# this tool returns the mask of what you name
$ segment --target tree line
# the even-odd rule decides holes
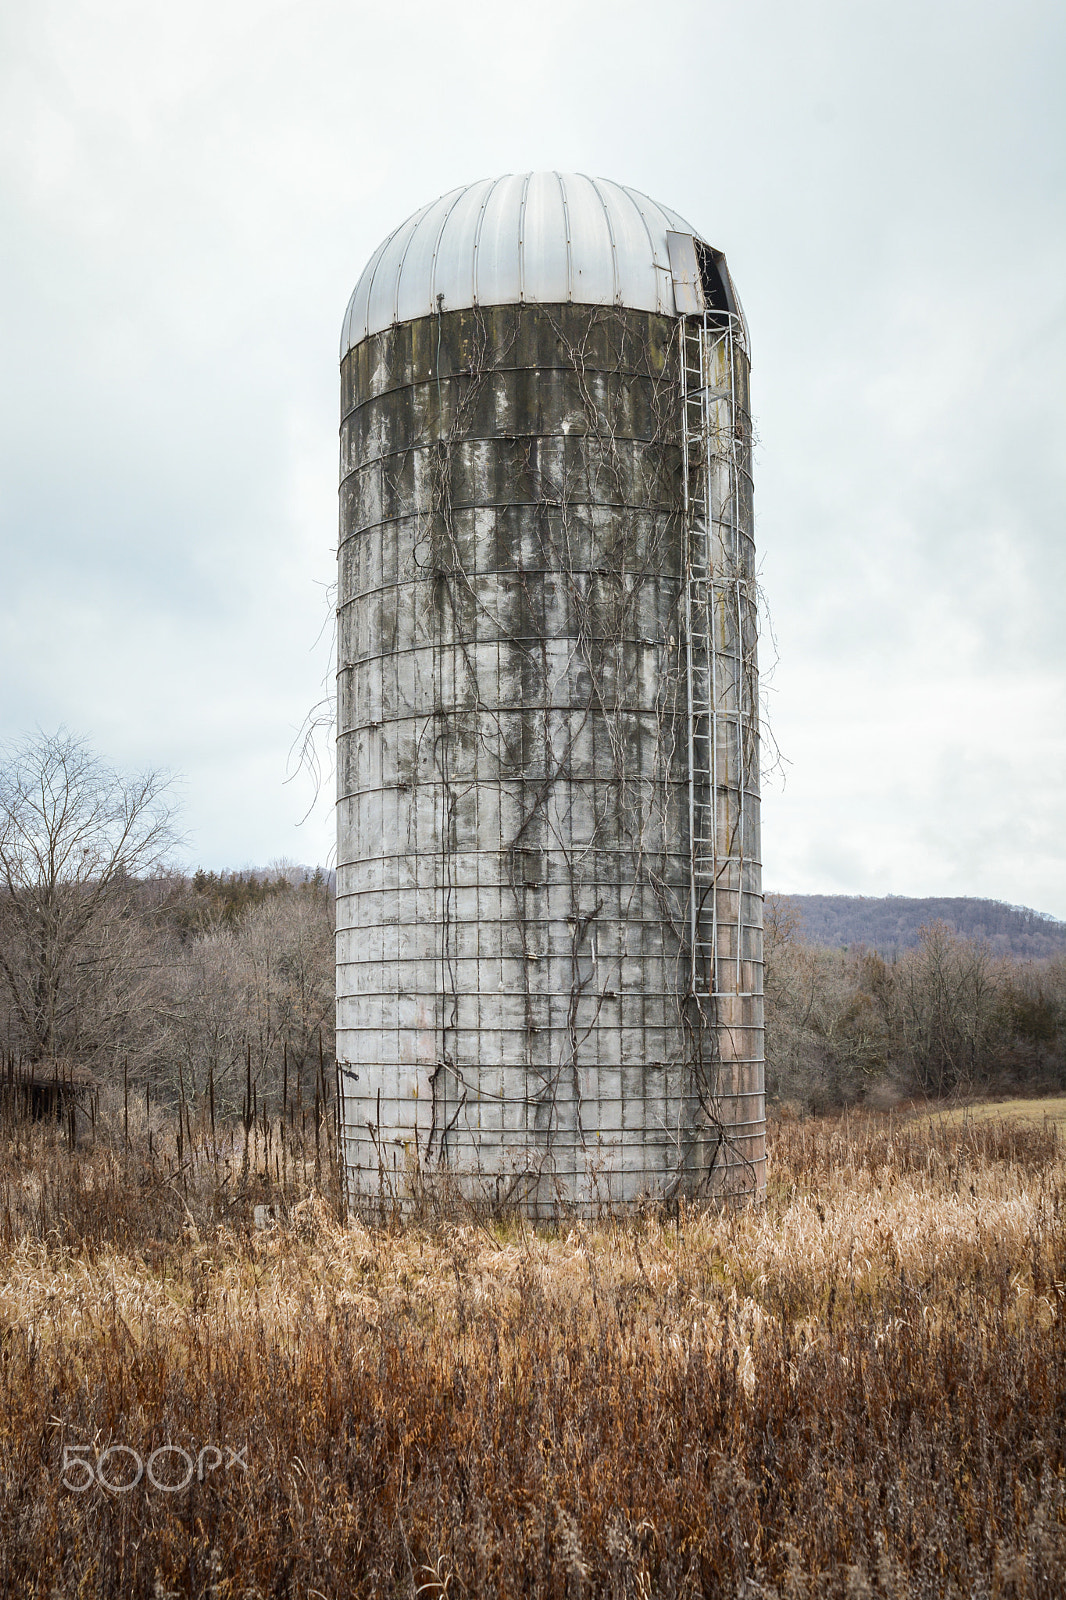
[[[334,919],[332,886],[324,873],[279,867],[267,872],[179,872],[171,864],[179,841],[167,776],[154,772],[130,776],[107,766],[80,740],[62,731],[8,748],[0,759],[0,1048],[6,1058],[46,1071],[79,1069],[128,1101],[131,1084],[161,1104],[210,1105],[212,1116],[249,1116],[315,1100],[334,1052]],[[992,1089],[1030,1090],[1066,1086],[1066,954],[1029,962],[1008,958],[936,921],[922,930],[918,945],[890,960],[864,945],[833,950],[805,942],[799,907],[770,895],[766,908],[767,1089],[769,1101],[814,1109],[914,1095],[964,1095]]]
[[[264,872],[183,874],[171,865],[179,840],[168,777],[155,771],[131,776],[106,766],[83,741],[63,731],[7,748],[0,763],[0,1047],[23,1067],[87,1072],[104,1086],[135,1085],[162,1103],[210,1101],[220,1116],[246,1112],[250,1092],[263,1110],[289,1096],[314,1098],[324,1059],[332,1061],[334,992],[333,899],[326,876],[283,867]]]
[[[970,897],[934,897],[815,895],[790,895],[789,900],[801,917],[800,935],[806,942],[829,947],[863,944],[890,960],[920,943],[922,929],[940,921],[958,934],[987,946],[993,954],[1030,959],[1052,958],[1066,953],[1066,923],[1030,908]]]
[[[995,954],[987,942],[965,937],[940,920],[921,928],[917,945],[889,960],[863,944],[830,950],[804,941],[800,908],[784,897],[767,896],[765,917],[767,1090],[769,1099],[817,1111],[862,1101],[885,1104],[905,1096],[963,1096],[992,1092],[1028,1092],[1066,1087],[1066,953],[1043,960],[1023,960]]]

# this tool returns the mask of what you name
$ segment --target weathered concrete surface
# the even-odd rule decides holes
[[[681,622],[682,536],[675,318],[609,308],[566,305],[442,313],[368,337],[342,363],[338,690],[338,1056],[344,1068],[346,1147],[353,1196],[404,1195],[418,1182],[455,1181],[469,1194],[512,1199],[537,1214],[681,1193],[758,1188],[763,1166],[761,1063],[729,1065],[685,998],[690,974],[685,942],[689,890],[688,777]],[[762,1018],[745,1002],[745,1039]],[[756,849],[746,891],[759,892]],[[747,798],[757,840],[757,793]]]

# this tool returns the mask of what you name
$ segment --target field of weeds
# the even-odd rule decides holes
[[[1066,1587],[1066,1171],[1057,1129],[991,1121],[955,1126],[882,1118],[783,1123],[774,1131],[769,1199],[763,1208],[730,1215],[693,1211],[544,1233],[510,1220],[428,1218],[404,1229],[341,1225],[336,1196],[316,1189],[310,1152],[302,1183],[274,1193],[258,1153],[230,1174],[126,1150],[68,1150],[55,1132],[10,1128],[0,1152],[0,1592],[76,1596],[651,1596],[1062,1596]],[[250,1225],[251,1200],[283,1199],[281,1225],[257,1233]]]

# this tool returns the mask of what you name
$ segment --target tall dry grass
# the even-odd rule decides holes
[[[315,1183],[313,1145],[289,1181],[282,1226],[258,1233],[248,1225],[251,1201],[279,1198],[276,1163],[235,1145],[230,1178],[137,1151],[70,1151],[48,1130],[23,1128],[0,1155],[0,1474],[0,1586],[6,1594],[275,1596],[424,1595],[1060,1596],[1066,1589],[1066,1168],[1054,1131],[988,1123],[964,1129],[876,1119],[783,1124],[775,1130],[769,1200],[761,1210],[724,1214],[688,1211],[544,1234],[507,1219],[429,1218],[404,1228],[345,1226]],[[63,1453],[125,1445],[145,1460],[165,1442],[221,1462],[183,1490],[62,1486]],[[120,1452],[104,1458],[104,1478],[116,1481],[136,1460]],[[163,1483],[184,1458],[155,1457]]]

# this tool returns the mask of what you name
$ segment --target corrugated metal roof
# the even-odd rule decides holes
[[[342,328],[341,356],[364,338],[391,325],[436,312],[439,300],[444,310],[525,302],[617,305],[675,315],[675,301],[666,233],[694,233],[685,219],[632,188],[579,174],[540,172],[489,179],[455,189],[414,213],[379,246],[364,269],[349,303]]]

